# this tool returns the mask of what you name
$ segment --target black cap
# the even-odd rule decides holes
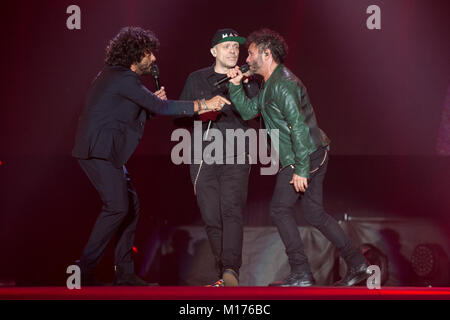
[[[226,29],[219,29],[215,34],[213,38],[212,37],[211,48],[212,48],[219,43],[225,42],[228,41],[235,41],[241,44],[245,43],[245,39],[244,37],[240,37],[236,31],[232,29],[228,28],[224,28]]]

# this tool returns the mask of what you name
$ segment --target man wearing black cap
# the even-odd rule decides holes
[[[208,118],[200,118],[202,122],[202,135],[203,139],[201,153],[193,152],[191,160],[190,172],[193,185],[212,251],[214,255],[219,279],[213,286],[238,286],[239,272],[242,261],[243,224],[243,211],[247,197],[247,190],[250,167],[248,156],[248,144],[244,153],[238,154],[236,146],[236,139],[226,139],[226,129],[241,129],[245,131],[248,127],[233,105],[228,105],[219,113],[210,112]],[[216,62],[211,66],[194,72],[189,75],[180,98],[184,100],[197,99],[208,99],[216,95],[229,96],[227,82],[220,85],[214,84],[225,76],[228,70],[236,66],[239,55],[239,45],[245,43],[245,38],[239,36],[234,29],[219,29],[212,39],[210,51]],[[220,161],[213,161],[218,158],[216,154],[210,156],[203,152],[211,142],[211,131],[214,127],[222,133],[223,141],[223,156],[220,156]],[[245,90],[249,98],[258,94],[259,88],[255,81],[246,81]],[[234,150],[231,155],[225,151],[234,141],[234,147],[228,150]],[[194,117],[189,119],[200,120]],[[194,142],[191,149],[194,151]]]

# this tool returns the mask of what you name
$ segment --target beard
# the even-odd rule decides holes
[[[258,69],[259,69],[260,66],[255,62],[250,64],[249,63],[250,71],[252,74],[256,74]]]
[[[137,68],[140,70],[141,74],[149,74],[151,73],[151,69],[152,63],[139,63],[138,65],[137,63]]]
[[[251,74],[257,74],[259,69],[260,69],[263,63],[261,57],[258,57],[256,60],[251,63],[249,63],[250,70]]]

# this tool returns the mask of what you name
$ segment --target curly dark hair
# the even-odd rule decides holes
[[[247,38],[246,44],[248,48],[253,42],[261,53],[267,49],[271,49],[270,50],[274,59],[277,63],[283,63],[288,52],[288,47],[284,39],[281,35],[274,31],[266,28],[252,32]]]
[[[105,63],[111,66],[120,65],[125,67],[129,67],[134,63],[140,62],[147,53],[158,51],[160,45],[159,41],[151,31],[143,29],[139,27],[123,27],[120,31],[109,43],[106,49],[106,54]]]

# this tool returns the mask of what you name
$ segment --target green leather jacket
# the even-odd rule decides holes
[[[273,72],[257,96],[252,99],[247,98],[241,85],[236,86],[230,83],[230,98],[244,120],[250,119],[261,113],[270,137],[274,138],[270,130],[279,129],[279,148],[278,152],[282,168],[293,164],[296,175],[308,178],[310,173],[310,155],[319,147],[328,145],[330,141],[324,132],[318,127],[313,108],[310,103],[306,88],[300,80],[288,69],[280,63]]]

